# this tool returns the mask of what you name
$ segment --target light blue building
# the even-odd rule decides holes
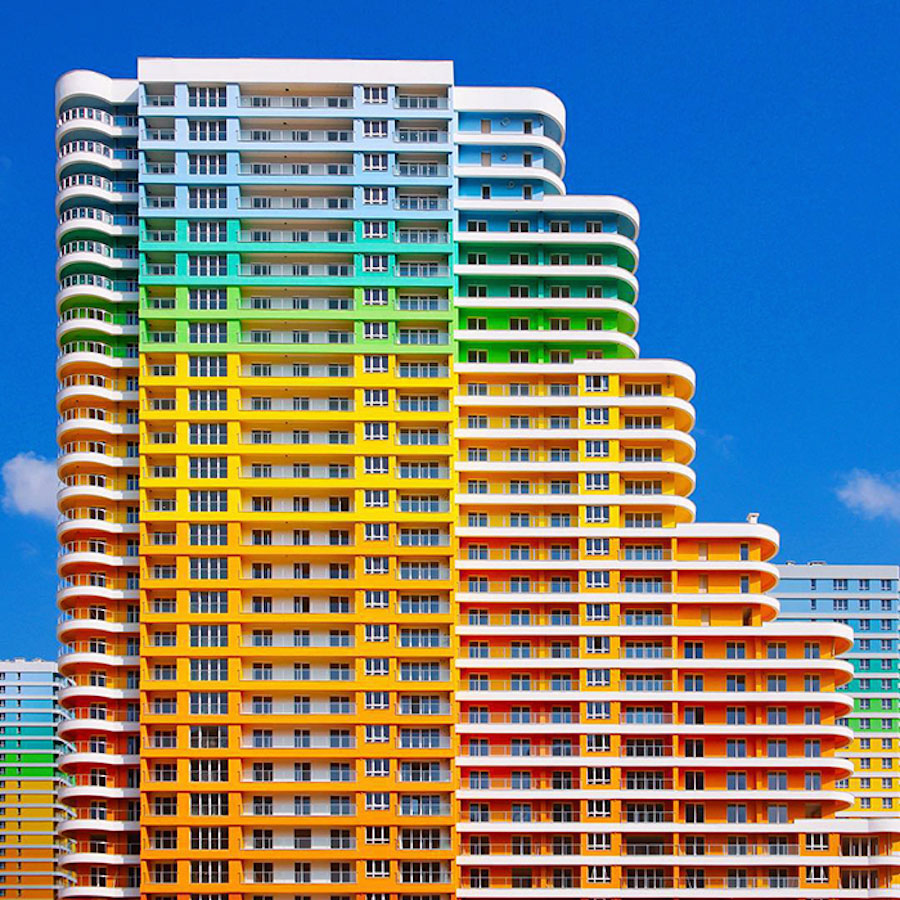
[[[780,599],[782,619],[832,621],[847,625],[854,630],[854,644],[847,657],[854,665],[855,677],[842,689],[854,695],[854,712],[845,722],[855,731],[856,739],[844,754],[853,759],[856,771],[846,784],[859,798],[854,814],[879,815],[889,811],[900,812],[900,717],[900,567],[885,565],[828,565],[820,561],[800,565],[790,562],[779,567],[781,580],[773,594]]]

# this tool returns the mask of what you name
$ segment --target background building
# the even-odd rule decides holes
[[[57,764],[62,742],[56,733],[61,714],[58,695],[62,682],[55,663],[41,660],[0,660],[0,896],[11,898],[51,898],[69,882],[57,864],[64,842],[56,832],[68,812],[60,801],[61,780]]]
[[[828,621],[848,625],[854,632],[854,644],[845,656],[854,666],[854,678],[841,688],[853,697],[854,709],[844,720],[854,732],[854,742],[842,753],[854,761],[855,774],[844,781],[858,800],[849,812],[862,815],[897,815],[900,811],[900,643],[900,568],[892,566],[805,564],[788,563],[779,567],[781,579],[773,594],[781,601],[781,620],[804,620],[818,623]]]
[[[59,261],[63,663],[75,686],[63,695],[77,731],[63,765],[75,778],[71,897],[147,895],[158,900],[282,896],[367,900],[581,895],[745,888],[834,893],[893,884],[893,834],[878,821],[834,820],[852,801],[834,785],[847,775],[847,699],[835,690],[852,676],[845,625],[774,622],[777,532],[759,523],[701,524],[693,521],[693,372],[680,362],[637,358],[637,210],[619,197],[565,194],[565,107],[549,92],[531,88],[457,88],[450,62],[140,59],[136,81],[71,71],[58,82]]]

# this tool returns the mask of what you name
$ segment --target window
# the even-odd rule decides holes
[[[190,559],[189,576],[192,579],[218,579],[222,580],[227,578],[227,565],[228,561],[227,557],[198,557]]]
[[[188,157],[188,173],[192,175],[224,175],[227,171],[227,158],[225,154],[205,154],[191,153]]]
[[[225,289],[191,289],[189,292],[189,308],[193,310],[224,310],[227,305],[227,295]]]
[[[224,390],[191,390],[189,393],[189,409],[192,411],[223,411],[227,409],[227,392]]]
[[[192,322],[189,326],[189,342],[193,344],[212,343],[225,343],[227,340],[227,324],[218,322]]]
[[[189,208],[196,209],[223,209],[227,208],[227,189],[223,187],[191,187],[188,192],[189,202]]]
[[[228,712],[227,693],[223,692],[190,692],[190,699],[189,707],[191,715],[223,715]]]
[[[387,272],[389,265],[389,257],[385,254],[363,254],[362,268],[364,272]]]
[[[223,591],[192,591],[190,594],[190,613],[213,613],[222,614],[227,613],[227,592]]]
[[[224,86],[214,87],[198,87],[188,86],[188,105],[191,107],[222,107],[226,106],[226,89]]]
[[[363,120],[363,137],[368,138],[386,138],[388,135],[388,120]]]
[[[363,224],[363,236],[367,239],[386,239],[388,236],[388,223],[385,221],[365,221]],[[382,271],[386,271],[385,267]]]
[[[192,377],[224,377],[227,373],[227,358],[224,356],[191,356],[189,363],[189,375]]]
[[[222,478],[227,478],[227,457],[191,457],[189,461],[189,478],[211,479]]]
[[[198,120],[189,120],[188,125],[188,136],[190,141],[225,141],[227,137],[226,120],[222,119],[200,119]]]
[[[388,90],[387,86],[363,86],[363,102],[369,104],[383,104],[388,102]]]
[[[193,546],[223,546],[227,544],[227,525],[221,524],[192,524],[190,527],[190,544]]]
[[[228,647],[227,625],[192,625],[190,628],[190,647]]]
[[[227,227],[225,221],[191,221],[189,225],[188,237],[190,242],[210,243],[217,242],[225,242],[227,239]]]
[[[189,428],[189,444],[198,445],[206,444],[217,445],[227,444],[227,426],[224,424],[191,424]]]
[[[388,322],[363,322],[363,337],[367,340],[388,340]]]
[[[388,203],[389,197],[389,189],[386,187],[364,187],[363,192],[363,203],[367,205],[384,205]]]
[[[226,681],[228,676],[227,667],[227,659],[192,659],[190,662],[190,675],[191,681]]]
[[[215,490],[198,490],[189,492],[189,507],[191,511],[202,512],[223,512],[228,510],[227,492],[223,490],[219,491]]]
[[[363,153],[363,171],[387,171],[388,167],[388,155],[385,153]]]

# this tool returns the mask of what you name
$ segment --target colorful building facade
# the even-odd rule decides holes
[[[70,881],[57,864],[66,844],[58,835],[58,828],[68,814],[63,803],[65,788],[57,763],[63,742],[57,733],[62,714],[57,700],[62,681],[55,662],[26,659],[0,660],[0,856],[0,897],[40,900],[55,897],[55,890],[64,888]]]
[[[167,900],[282,897],[376,900],[518,897],[720,896],[739,888],[801,898],[891,890],[895,836],[880,820],[834,819],[852,800],[836,783],[849,776],[846,696],[848,627],[775,622],[777,532],[759,523],[697,524],[693,502],[693,370],[679,362],[638,358],[637,210],[621,198],[565,193],[565,107],[543,89],[456,87],[450,62],[140,59],[136,81],[71,71],[58,82],[61,460],[63,669],[76,685],[63,699],[82,729],[64,767],[85,786],[73,807],[70,897],[138,895]],[[118,824],[94,844],[96,803]]]
[[[857,800],[849,812],[854,815],[879,816],[900,814],[900,656],[900,570],[897,566],[804,564],[779,565],[780,582],[773,594],[781,603],[781,619],[793,621],[836,622],[852,628],[854,643],[844,656],[854,667],[854,678],[841,687],[853,698],[854,708],[844,719],[854,733],[853,743],[842,753],[853,761],[855,771],[845,782]]]

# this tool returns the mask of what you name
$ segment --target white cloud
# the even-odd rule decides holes
[[[55,462],[39,456],[30,451],[18,454],[4,463],[1,470],[5,491],[2,500],[3,508],[9,512],[36,516],[54,522],[57,518],[56,494],[59,486]]]
[[[868,519],[882,517],[900,521],[900,478],[896,472],[885,477],[862,470],[854,470],[845,476],[844,484],[837,490],[838,499],[852,511]]]

